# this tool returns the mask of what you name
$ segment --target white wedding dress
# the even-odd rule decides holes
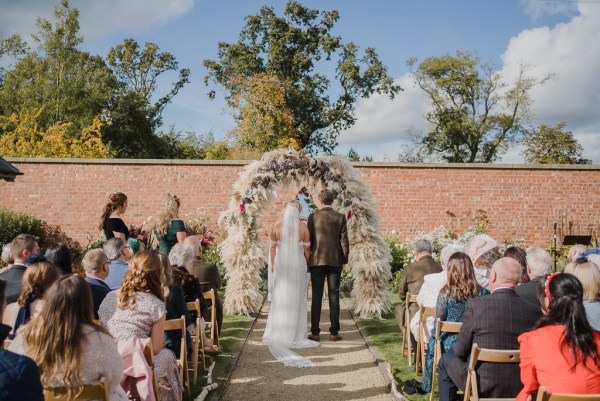
[[[303,248],[311,244],[299,241],[299,210],[292,206],[287,206],[284,217],[281,240],[276,242],[277,250],[274,262],[274,271],[269,290],[271,302],[265,330],[263,337],[263,342],[267,343],[270,351],[275,358],[286,366],[295,367],[311,367],[316,365],[310,360],[290,350],[296,348],[310,348],[319,346],[319,342],[307,340],[307,286],[308,282],[307,267]],[[269,274],[272,269],[269,265]]]

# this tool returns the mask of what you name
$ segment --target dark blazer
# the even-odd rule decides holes
[[[187,266],[189,273],[197,277],[200,283],[202,292],[206,292],[215,289],[216,316],[218,325],[218,332],[220,335],[223,323],[223,307],[217,291],[221,286],[221,278],[219,274],[217,266],[213,263],[204,262],[200,257],[195,257],[192,262]]]
[[[6,292],[5,291],[6,299],[6,304],[16,302],[22,291],[22,278],[26,269],[26,266],[19,264],[14,264],[10,268],[0,273],[0,278],[4,279],[7,283]]]
[[[402,327],[404,319],[404,310],[406,302],[405,298],[407,291],[414,295],[418,294],[423,284],[425,275],[434,273],[438,273],[442,271],[441,265],[432,258],[433,257],[428,255],[421,258],[420,260],[405,266],[399,288],[399,295],[401,300],[405,302],[400,306],[402,314],[398,315],[400,327]],[[411,320],[419,309],[418,303],[411,303],[409,307],[410,318]]]
[[[515,290],[518,295],[525,300],[541,308],[538,298],[537,293],[539,286],[543,285],[542,281],[542,277],[535,277],[530,281],[521,285],[517,286]]]
[[[98,311],[100,305],[106,296],[111,290],[109,286],[103,281],[95,278],[86,276],[84,279],[89,285],[92,293],[93,306],[94,310],[94,318],[99,320]]]
[[[477,343],[480,348],[519,350],[518,335],[531,330],[542,314],[539,308],[520,298],[513,289],[503,288],[496,290],[490,295],[469,299],[467,303],[460,332],[454,347],[454,352],[458,358],[452,359],[447,368],[448,374],[459,388],[464,389],[466,384],[467,362],[473,343]],[[515,398],[523,386],[520,380],[520,364],[481,363],[477,368],[479,395],[486,398]]]
[[[311,253],[309,266],[327,266],[340,267],[348,262],[349,244],[347,229],[346,219],[345,215],[334,210],[330,207],[325,207],[313,213],[308,217],[307,226],[310,234],[311,246]]]
[[[0,401],[18,400],[44,401],[39,370],[34,361],[27,357],[0,348]],[[5,325],[0,325],[0,341],[3,342],[11,328]]]

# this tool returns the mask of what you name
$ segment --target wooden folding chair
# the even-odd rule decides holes
[[[536,401],[600,401],[600,394],[577,394],[555,393],[549,393],[544,386],[540,386],[537,395]]]
[[[185,319],[183,315],[179,318],[175,319],[166,320],[164,329],[165,331],[176,330],[180,330],[181,332],[180,356],[177,362],[181,379],[184,385],[184,387],[189,399],[190,397],[190,383],[187,365],[186,331]]]
[[[152,374],[152,383],[154,395],[156,400],[158,401],[159,399],[158,387],[156,374],[155,369],[155,364],[153,348],[151,339],[149,339],[144,349],[144,355],[147,362],[151,370]]]
[[[440,319],[436,319],[435,330],[435,337],[434,360],[433,369],[432,373],[431,384],[430,401],[434,401],[435,397],[435,388],[437,376],[437,368],[442,354],[441,347],[441,341],[440,337],[442,332],[455,333],[459,333],[461,328],[462,324],[461,322],[455,322],[441,321]]]
[[[202,357],[203,370],[207,369],[205,368],[204,354],[204,347],[199,346],[202,344],[201,333],[200,319],[202,315],[201,313],[200,302],[198,298],[193,302],[187,302],[187,307],[188,311],[196,316],[196,332],[195,336],[191,336],[192,340],[193,349],[191,357],[191,361],[192,368],[188,369],[193,371],[194,380],[194,384],[196,384],[198,379],[198,360]]]
[[[203,296],[207,302],[208,310],[208,316],[206,313],[204,317],[207,327],[210,328],[210,336],[208,337],[213,345],[219,345],[218,334],[218,324],[216,316],[216,299],[214,289],[212,289],[209,291],[203,292]]]
[[[102,377],[99,384],[89,385],[85,385],[78,387],[44,387],[43,391],[45,401],[77,401],[94,400],[99,399],[103,401],[109,401],[107,385],[104,377]]]
[[[415,373],[418,374],[419,372],[419,367],[422,370],[425,364],[425,355],[427,344],[425,339],[426,323],[426,318],[431,317],[436,318],[436,309],[430,307],[420,306],[420,311],[418,332],[417,343],[417,349],[415,355]]]
[[[9,339],[5,339],[3,342],[2,346],[4,350],[8,349],[8,348],[12,342],[13,341]]]
[[[474,401],[485,400],[479,397],[476,373],[476,366],[477,362],[510,363],[520,363],[520,350],[503,350],[479,348],[477,344],[473,343],[469,361],[467,379],[465,388],[464,401],[468,401],[471,399]],[[515,398],[507,398],[504,400],[512,400]]]
[[[405,298],[404,319],[403,336],[401,349],[403,354],[406,348],[408,359],[408,365],[412,367],[412,345],[410,339],[410,318],[409,307],[411,303],[416,303],[417,299],[417,295],[411,295],[408,291]]]

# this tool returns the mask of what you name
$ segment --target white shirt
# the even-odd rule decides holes
[[[417,296],[417,301],[418,305],[428,307],[435,308],[437,304],[437,300],[441,289],[447,284],[447,271],[442,271],[442,272],[425,275],[423,284]],[[417,311],[410,323],[410,328],[415,338],[418,338],[418,328],[420,316],[420,312]],[[426,336],[425,340],[428,341],[429,335],[433,329],[435,318],[433,317],[428,317],[426,321]]]

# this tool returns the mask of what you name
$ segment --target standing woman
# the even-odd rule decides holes
[[[120,386],[120,382],[123,376],[123,363],[113,339],[104,328],[94,322],[91,291],[84,279],[77,275],[67,275],[61,277],[49,290],[43,307],[39,315],[24,326],[10,346],[11,351],[28,356],[37,364],[40,369],[42,386],[47,387],[58,387],[62,386],[75,387],[88,384],[98,384],[103,376],[106,380],[110,401],[127,401],[127,396]]]
[[[159,242],[160,250],[164,255],[169,255],[171,248],[177,243],[183,243],[187,235],[186,232],[184,223],[178,216],[180,205],[180,199],[174,195],[167,194],[163,204],[163,208],[161,212],[154,230],[154,234]]]
[[[129,231],[121,216],[126,212],[128,205],[128,200],[126,195],[120,192],[116,192],[108,196],[109,201],[106,205],[102,214],[99,229],[103,230],[107,240],[116,237],[123,239],[123,241],[127,241],[129,237]]]
[[[525,401],[532,398],[532,394],[541,386],[545,386],[548,392],[579,394],[600,394],[600,332],[593,330],[586,317],[583,301],[584,290],[580,282],[574,275],[566,273],[554,273],[546,279],[544,287],[544,305],[548,312],[536,325],[536,329],[519,336],[521,377],[524,387],[515,399],[519,401]]]

